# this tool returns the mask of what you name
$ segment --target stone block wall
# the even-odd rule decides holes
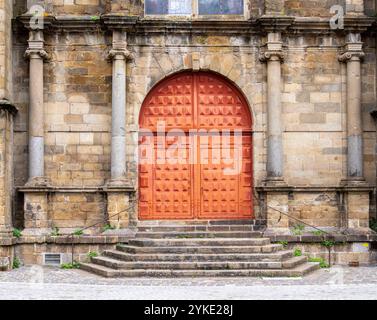
[[[82,187],[103,185],[108,176],[110,156],[111,93],[111,64],[106,60],[107,48],[106,41],[102,34],[72,34],[47,37],[48,49],[53,55],[50,63],[46,64],[45,72],[46,90],[45,99],[46,121],[46,140],[45,161],[46,171],[53,185]]]
[[[311,225],[314,225],[318,227],[341,227],[340,222],[340,202],[336,192],[310,192],[300,193],[298,192],[293,194],[293,196],[289,201],[289,214]],[[290,220],[290,225],[291,227],[298,223],[296,221]]]
[[[51,195],[49,199],[48,210],[48,214],[49,218],[52,223],[51,228],[58,227],[60,230],[65,229],[70,232],[75,231],[71,229],[88,227],[97,223],[103,222],[106,212],[104,195],[100,193],[68,193],[60,192]],[[98,227],[89,229],[86,233],[94,233],[100,229],[102,225],[101,223]]]
[[[45,88],[46,136],[45,157],[46,173],[54,187],[101,188],[110,177],[111,65],[106,59],[110,47],[111,37],[101,32],[70,32],[46,36],[46,48],[52,55],[51,61],[45,64]],[[282,93],[284,130],[283,139],[285,154],[285,178],[291,186],[337,186],[346,173],[345,102],[345,67],[336,59],[343,41],[343,37],[331,36],[287,35],[284,39],[286,58],[282,68],[283,82]],[[135,157],[140,107],[146,95],[153,86],[170,74],[192,68],[192,54],[199,56],[200,69],[219,73],[233,81],[245,95],[250,105],[254,120],[254,185],[259,185],[266,175],[266,66],[259,61],[259,47],[264,41],[258,37],[230,37],[222,35],[174,35],[167,37],[159,34],[138,36],[130,34],[128,38],[129,49],[134,55],[133,61],[127,63],[127,157],[129,178],[136,183],[137,179],[137,168]],[[17,71],[15,81],[16,102],[21,108],[16,120],[15,149],[16,184],[22,186],[26,179],[27,153],[27,64],[22,57],[26,35],[22,33],[15,45],[15,59],[14,66]],[[375,69],[374,42],[366,38],[365,50],[367,54],[363,64],[363,98],[366,176],[369,183],[375,184],[375,130],[369,111],[377,99],[372,79],[376,76]],[[86,225],[87,218],[77,205],[71,204],[67,218],[59,219],[52,214],[52,224],[63,226],[71,219],[73,227]],[[298,199],[292,210],[300,216],[313,223],[316,209],[297,211],[299,203],[317,203],[321,194],[311,194],[308,199]],[[335,206],[324,201],[321,207],[325,211],[317,216],[316,223],[336,225]],[[50,199],[52,208],[63,206],[57,196]],[[82,200],[96,206],[100,201]],[[97,210],[93,217],[98,218],[102,213]]]

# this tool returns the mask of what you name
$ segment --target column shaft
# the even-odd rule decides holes
[[[126,170],[126,137],[125,133],[126,127],[126,60],[124,55],[120,54],[115,54],[113,61],[113,69],[112,92],[112,136],[111,159],[111,180],[120,180],[125,178]]]
[[[29,94],[29,171],[29,179],[44,176],[44,115],[43,92],[43,58],[37,53],[32,53],[30,57]]]
[[[347,128],[348,150],[347,160],[348,164],[348,171],[347,173],[349,178],[354,178],[363,177],[363,146],[362,127],[361,104],[361,72],[360,57],[353,56],[347,63]]]
[[[281,113],[281,68],[280,57],[274,56],[267,61],[268,77],[267,83],[268,85],[268,127],[267,174],[268,178],[278,178],[283,177],[283,157],[282,136]]]

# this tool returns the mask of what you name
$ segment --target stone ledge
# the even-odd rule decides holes
[[[350,235],[328,235],[324,236],[308,235],[294,236],[296,235],[268,235],[272,242],[286,241],[289,243],[320,243],[326,240],[333,241],[337,243],[342,243],[365,242],[377,242],[377,234],[368,234],[360,235],[352,234]]]
[[[107,235],[105,236],[55,236],[57,237],[49,236],[31,236],[16,238],[12,238],[0,239],[0,246],[9,246],[27,244],[115,244],[119,243],[126,242],[133,238],[132,236],[115,236]]]
[[[354,185],[334,186],[325,187],[321,186],[280,186],[276,187],[268,186],[257,186],[256,189],[259,192],[300,192],[304,193],[319,192],[346,192],[353,191],[358,192],[362,191],[363,192],[370,192],[374,190],[375,186],[367,185],[363,184],[358,186]]]
[[[48,186],[36,187],[20,186],[16,186],[15,189],[20,192],[25,193],[39,193],[43,192],[50,193],[95,193],[102,192],[100,193],[111,192],[136,192],[135,187],[131,186],[122,186],[110,187],[106,186],[98,187],[86,187],[82,188],[72,187],[66,187]]]

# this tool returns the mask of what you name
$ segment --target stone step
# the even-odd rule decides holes
[[[115,250],[108,250],[104,252],[104,256],[125,261],[143,262],[147,261],[154,262],[159,261],[182,262],[201,262],[224,261],[237,261],[260,262],[280,262],[289,258],[292,258],[294,252],[290,251],[282,251],[275,253],[239,254],[241,253],[226,254],[222,253],[214,254],[163,254],[159,253],[155,254],[137,254],[127,253]]]
[[[176,238],[180,239],[201,238],[257,238],[262,236],[262,233],[257,231],[252,231],[248,232],[246,231],[210,232],[202,231],[204,232],[139,232],[136,234],[136,238],[162,239],[167,239]]]
[[[189,246],[177,247],[173,246],[153,247],[144,247],[125,245],[120,244],[115,248],[119,251],[135,254],[152,253],[158,253],[165,254],[163,253],[180,254],[184,253],[189,254],[212,254],[216,253],[220,254],[233,253],[270,253],[280,251],[284,248],[281,244],[272,244],[261,246]]]
[[[161,226],[138,226],[138,231],[141,232],[196,232],[194,231],[201,232],[211,232],[246,231],[252,232],[255,231],[261,231],[265,229],[265,226],[259,225],[163,225]]]
[[[137,225],[142,227],[149,226],[169,226],[173,225],[178,226],[178,225],[182,226],[189,225],[187,226],[198,225],[206,226],[225,225],[263,225],[267,224],[265,220],[244,219],[236,220],[149,220],[139,221]]]
[[[109,257],[102,256],[100,257],[95,257],[91,259],[92,263],[115,269],[142,269],[155,270],[159,269],[180,270],[194,270],[199,269],[210,270],[253,269],[270,269],[293,268],[298,265],[307,261],[306,257],[296,257],[288,259],[284,263],[280,261],[257,261],[259,262],[251,261],[208,261],[206,262],[190,261],[122,261]],[[302,259],[295,259],[300,258]]]
[[[128,270],[118,270],[91,263],[81,263],[80,265],[81,269],[106,277],[166,277],[241,277],[300,277],[319,268],[319,264],[306,262],[291,269],[245,269],[223,270],[206,270],[202,269],[186,270],[155,270],[136,269]]]
[[[249,238],[245,239],[231,238],[190,238],[188,239],[131,239],[128,244],[132,246],[149,247],[167,247],[172,246],[176,247],[187,246],[263,246],[271,244],[269,238]]]

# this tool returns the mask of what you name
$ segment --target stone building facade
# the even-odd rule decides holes
[[[43,0],[39,1],[1,0],[0,5],[0,46],[0,109],[0,177],[1,181],[0,226],[1,239],[0,255],[11,261],[14,253],[27,263],[43,263],[43,252],[70,252],[70,241],[77,241],[77,252],[84,255],[94,247],[99,251],[120,241],[123,234],[70,239],[51,237],[51,231],[58,227],[62,234],[99,223],[96,227],[85,230],[89,234],[97,234],[107,223],[120,230],[132,230],[138,225],[140,202],[140,174],[136,156],[137,152],[141,110],[147,96],[156,86],[179,74],[217,75],[244,97],[252,119],[252,178],[249,198],[254,218],[263,222],[271,238],[288,237],[289,229],[299,220],[314,226],[337,231],[347,230],[349,237],[339,252],[360,254],[363,263],[371,259],[370,244],[374,237],[369,228],[369,219],[376,216],[375,196],[376,176],[376,126],[371,113],[376,107],[376,18],[377,2],[373,0],[244,0],[241,14],[220,14],[148,15],[143,0]],[[354,251],[353,242],[366,242],[368,250],[361,252]],[[11,236],[13,227],[21,228],[23,236],[17,239]]]

